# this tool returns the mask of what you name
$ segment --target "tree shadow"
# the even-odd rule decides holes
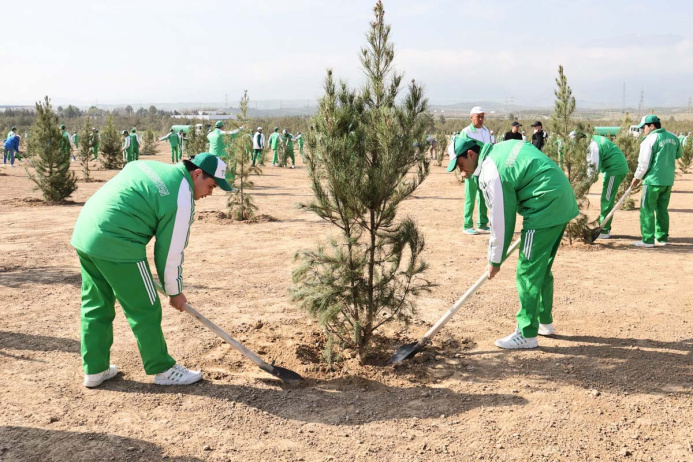
[[[50,351],[59,351],[78,354],[80,353],[80,341],[72,339],[48,336],[28,334],[8,331],[0,331],[0,349],[39,351],[47,352]]]
[[[560,340],[563,344],[547,346],[548,340],[540,339],[539,350],[523,352],[500,350],[464,353],[463,357],[470,359],[460,368],[467,371],[471,365],[474,373],[470,375],[470,380],[494,381],[514,374],[541,379],[549,383],[565,383],[584,388],[593,388],[603,391],[621,392],[625,391],[650,394],[673,393],[693,396],[693,338],[675,342],[665,342],[649,339],[583,336],[554,335],[549,338]]]
[[[668,209],[668,212],[672,213],[673,212],[680,213],[684,213],[688,214],[693,213],[693,209]]]
[[[175,394],[180,393],[211,398],[216,402],[227,404],[228,412],[232,412],[233,403],[240,403],[282,418],[310,423],[319,423],[350,426],[379,421],[410,418],[436,418],[442,415],[450,416],[464,413],[478,407],[515,406],[528,404],[524,398],[511,394],[462,394],[448,389],[419,386],[407,388],[391,387],[379,382],[356,376],[350,376],[328,381],[319,381],[308,379],[303,387],[288,386],[269,378],[266,383],[277,384],[276,388],[257,388],[247,385],[230,385],[203,381],[190,386],[176,387],[166,387],[116,378],[105,383],[99,388],[128,393],[157,394]]]
[[[161,460],[164,455],[160,447],[150,442],[106,433],[80,432],[13,426],[0,426],[0,460],[46,462],[113,460]],[[179,462],[202,460],[194,457],[167,457],[167,460]]]
[[[27,268],[16,266],[10,267],[0,268],[0,286],[15,288],[28,284],[63,284],[81,287],[81,274],[71,269],[65,269],[58,267],[41,267]]]

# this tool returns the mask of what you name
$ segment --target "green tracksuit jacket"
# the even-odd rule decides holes
[[[230,139],[234,138],[240,132],[240,128],[236,130],[232,131],[223,131],[218,128],[216,128],[207,135],[210,145],[209,152],[223,159],[228,159],[228,154],[226,151],[226,143],[224,135],[228,135]]]
[[[618,146],[604,136],[597,135],[593,135],[590,147],[589,163],[595,166],[603,173],[612,176],[626,175],[629,171],[627,162],[625,156]]]
[[[154,161],[134,161],[126,165],[123,170],[96,192],[85,204],[75,225],[71,243],[76,249],[92,257],[114,262],[138,262],[146,260],[146,244],[156,236],[154,251],[155,266],[161,282],[169,296],[179,295],[183,290],[183,278],[182,273],[183,253],[188,241],[190,227],[194,220],[194,199],[192,179],[183,164],[169,165]]]
[[[278,132],[273,132],[269,137],[268,141],[271,148],[271,149],[276,150],[278,147],[281,136]]]
[[[638,166],[633,177],[642,181],[644,185],[659,186],[673,186],[676,166],[676,160],[682,156],[682,147],[680,142],[676,136],[662,128],[653,131],[641,142],[638,161]]]
[[[579,211],[573,191],[569,182],[563,171],[547,156],[531,144],[516,140],[510,140],[493,145],[486,143],[480,154],[479,164],[474,174],[478,178],[479,186],[486,200],[491,224],[488,258],[491,265],[499,267],[504,259],[515,229],[516,214],[523,215],[523,229],[542,229],[565,224],[578,215]]]

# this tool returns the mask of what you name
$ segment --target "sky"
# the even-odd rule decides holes
[[[3,7],[0,46],[0,105],[31,104],[48,94],[55,104],[146,104],[186,102],[237,102],[246,88],[254,100],[315,100],[320,97],[327,67],[354,87],[363,80],[358,51],[364,44],[375,1],[291,0],[207,0],[203,2],[171,0],[65,0],[31,0]],[[621,106],[624,81],[627,106],[637,106],[643,90],[645,107],[687,106],[693,94],[693,10],[687,1],[593,0],[519,2],[515,1],[387,0],[383,3],[395,48],[397,69],[425,86],[431,104],[468,103],[494,101],[537,106],[551,106],[558,66],[562,64],[579,104]]]

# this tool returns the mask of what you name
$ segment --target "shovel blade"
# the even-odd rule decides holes
[[[414,342],[409,344],[408,344],[401,347],[392,355],[391,359],[391,363],[395,364],[412,357],[422,348],[419,344],[419,342]]]
[[[288,383],[292,383],[301,382],[305,379],[297,373],[288,369],[277,366],[274,366],[267,364],[266,367],[261,366],[261,369],[269,373],[278,378],[284,382]]]
[[[589,231],[589,244],[593,244],[597,239],[601,233],[603,228],[599,227]]]

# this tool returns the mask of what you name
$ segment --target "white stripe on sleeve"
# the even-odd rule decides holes
[[[597,171],[599,168],[600,161],[599,150],[597,143],[593,140],[589,145],[588,164],[588,174],[592,175],[592,172]]]
[[[491,231],[490,234],[488,256],[490,263],[501,264],[503,257],[503,250],[505,239],[505,218],[504,201],[502,185],[497,167],[491,159],[487,157],[483,162],[479,180],[479,185],[484,195],[489,213],[489,219]]]
[[[178,208],[176,214],[168,254],[166,258],[164,273],[164,284],[165,292],[169,295],[176,295],[182,292],[183,288],[182,279],[182,274],[183,252],[187,244],[193,210],[192,193],[187,180],[183,178],[180,186],[177,201]]]
[[[651,132],[641,144],[639,153],[638,164],[634,177],[635,179],[642,180],[647,172],[649,168],[650,161],[652,153],[652,148],[657,140],[657,134]]]

